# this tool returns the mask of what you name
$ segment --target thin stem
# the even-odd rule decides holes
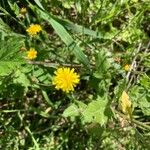
[[[135,63],[137,58],[137,54],[138,54],[141,48],[142,44],[140,43],[138,47],[137,52],[134,53],[134,57],[130,68],[129,72],[127,73],[126,80],[129,81],[129,77],[131,73],[132,69],[133,71],[134,65]]]
[[[127,88],[128,90],[130,86],[133,79],[133,78],[132,76],[130,80],[129,81],[130,75],[133,69],[135,70],[137,68],[135,64],[136,64],[136,60],[138,56],[137,54],[138,54],[141,49],[142,44],[140,43],[136,52],[134,52],[134,57],[130,68],[128,74],[127,72],[126,81],[128,83]]]
[[[112,107],[113,111],[114,111],[122,117],[126,119],[127,120],[131,121],[131,123],[133,123],[146,129],[150,131],[150,126],[147,125],[134,119],[133,118],[129,120],[129,118],[125,115],[118,111],[113,108]]]
[[[28,59],[27,63],[29,64],[38,65],[42,65],[46,67],[51,67],[55,68],[60,66],[69,67],[80,68],[81,66],[82,65],[74,64],[61,64],[48,62],[38,61],[29,61]]]
[[[36,150],[39,150],[39,148],[38,144],[33,135],[29,128],[29,127],[26,126],[25,129],[31,137],[32,140],[36,148]]]

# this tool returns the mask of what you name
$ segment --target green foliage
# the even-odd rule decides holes
[[[8,3],[11,9],[15,14],[16,15],[18,16],[19,14],[19,6],[15,3],[12,4],[9,0]]]
[[[73,117],[80,116],[81,113],[81,120],[84,124],[87,123],[99,123],[97,124],[104,125],[107,121],[109,116],[108,115],[110,110],[109,109],[111,108],[107,108],[108,106],[108,100],[105,98],[98,97],[96,100],[94,100],[87,105],[81,102],[77,102],[77,105],[73,104],[66,109],[63,114],[64,117]]]
[[[150,50],[149,33],[149,10],[150,6],[148,0],[117,0],[107,0],[103,1],[97,0],[93,1],[89,0],[36,0],[32,1],[26,0],[22,1],[8,0],[1,0],[0,5],[0,102],[0,149],[6,150],[19,149],[59,150],[68,149],[88,149],[86,150],[101,149],[107,150],[126,149],[149,150],[150,146],[149,142],[150,134],[150,75],[149,71],[150,61],[149,48]],[[65,67],[74,68],[76,73],[80,75],[80,82],[72,93],[66,93],[56,89],[52,83],[55,72],[58,67]],[[134,110],[130,118],[119,108],[119,100],[124,90],[126,92]],[[42,27],[42,31],[35,36],[30,36],[26,30],[32,24],[38,24]],[[33,60],[29,60],[27,53],[31,47],[37,51],[37,57]],[[125,65],[129,65],[129,70],[125,69]],[[22,13],[21,8],[26,8]]]
[[[69,52],[71,52],[72,49],[73,52],[79,61],[85,65],[87,67],[89,67],[89,62],[85,55],[84,54],[77,45],[73,39],[61,24],[60,24],[56,21],[49,15],[46,13],[45,13],[37,8],[32,8],[37,10],[37,14],[40,15],[41,18],[48,21],[52,26],[54,28],[56,32],[67,46],[68,46],[69,49],[71,49]]]
[[[3,40],[0,42],[0,76],[6,75],[10,73],[22,64],[20,63],[23,63],[23,56],[20,51],[20,49],[23,44],[23,39],[17,38],[10,38]]]
[[[24,73],[20,70],[19,69],[15,71],[13,82],[16,84],[19,84],[24,87],[27,88],[30,86],[30,82],[26,75],[24,74],[26,73]]]
[[[74,104],[71,105],[66,109],[65,110],[63,113],[63,116],[66,117],[74,117],[79,116],[81,112],[80,113],[81,109],[80,111],[81,108]],[[86,105],[85,104],[85,106],[86,106]]]
[[[89,123],[91,122],[96,123],[100,123],[102,125],[107,122],[107,116],[105,116],[105,110],[107,107],[107,105],[108,101],[107,103],[106,99],[97,98],[99,99],[97,100],[92,102],[88,105],[86,110],[85,110],[83,114],[85,118],[85,122],[89,122]]]
[[[150,80],[148,76],[144,75],[141,78],[140,82],[141,86],[137,86],[139,85],[133,87],[131,90],[131,99],[132,97],[134,107],[137,107],[141,109],[143,114],[147,116],[149,116],[150,114],[150,100],[149,102],[150,98],[150,93],[149,89],[150,85],[149,82],[150,84]]]

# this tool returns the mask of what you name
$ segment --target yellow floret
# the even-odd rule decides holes
[[[28,50],[27,53],[27,58],[31,60],[35,59],[37,56],[37,52],[34,48],[30,48],[29,52]]]
[[[124,70],[126,71],[129,71],[131,66],[127,64],[124,66]]]
[[[30,36],[34,36],[38,34],[36,33],[40,33],[38,32],[42,31],[42,29],[40,25],[36,24],[31,24],[29,28],[26,30]]]
[[[54,87],[59,90],[60,89],[65,92],[67,93],[71,91],[74,91],[74,87],[76,87],[76,86],[79,82],[80,81],[79,76],[75,71],[74,73],[74,69],[72,69],[65,67],[67,68],[59,68],[54,72],[55,74],[55,76],[54,76],[52,84],[56,86]]]

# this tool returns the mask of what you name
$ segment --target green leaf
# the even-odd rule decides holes
[[[77,105],[73,104],[72,104],[66,109],[65,110],[63,113],[63,116],[66,117],[75,117],[79,115],[79,109]]]
[[[74,42],[74,40],[72,38],[63,26],[53,19],[52,18],[49,20],[52,26],[55,30],[56,32],[67,46],[71,46]]]
[[[26,75],[22,72],[21,73],[21,69],[19,69],[15,72],[15,76],[13,81],[15,82],[13,83],[20,84],[27,89],[28,87],[29,85],[30,87],[30,82]]]
[[[38,0],[34,0],[37,5],[43,10],[45,10],[42,5],[40,1]]]
[[[69,50],[72,50],[75,55],[80,62],[84,64],[84,65],[89,67],[89,61],[85,55],[82,51],[77,45],[73,39],[63,26],[53,19],[52,18],[49,20],[52,26],[55,30],[56,32],[67,46],[71,49]]]
[[[101,33],[97,31],[96,31],[86,28],[83,26],[76,24],[75,24],[72,22],[58,18],[57,18],[53,16],[54,19],[65,27],[69,30],[72,30],[74,32],[83,34],[91,36],[95,38],[106,39],[111,39],[108,37],[106,37]]]
[[[19,8],[17,4],[17,3],[12,4],[9,0],[8,3],[12,11],[14,11],[14,12],[18,17],[19,13]]]
[[[47,91],[42,90],[42,93],[45,101],[52,107],[54,106],[54,105],[50,99],[47,93],[45,92]]]
[[[143,96],[139,102],[139,106],[144,114],[144,115],[149,116],[150,116],[150,101],[147,100],[150,99],[150,96],[148,97],[145,96],[144,98]]]
[[[110,58],[111,54],[112,53],[110,53],[105,49],[103,49],[97,53],[95,57],[96,61],[96,68],[99,74],[101,74],[102,77],[104,72],[105,73],[109,71],[108,70],[112,65],[113,61],[111,57]]]
[[[0,76],[4,76],[7,75],[20,66],[20,63],[19,62],[5,61],[0,61]]]
[[[2,37],[0,37],[3,41],[5,36],[10,36],[15,37],[13,36],[18,37],[24,37],[26,36],[16,33],[14,33],[8,25],[0,18],[0,33],[2,33]]]
[[[133,102],[133,107],[136,108],[140,108],[144,115],[150,116],[150,92],[147,87],[147,90],[141,86],[136,86],[138,85],[134,86],[130,89],[130,95],[131,99]]]
[[[78,106],[80,114],[81,113],[83,113],[87,107],[88,106],[84,103],[80,101],[76,101],[76,102]]]
[[[100,97],[98,97],[96,101],[92,101],[87,107],[87,109],[83,112],[84,122],[93,123],[98,123],[102,125],[103,125],[107,122],[108,118],[109,117],[105,115],[105,111],[107,107],[107,103],[108,103],[107,99],[103,99]]]
[[[23,54],[19,53],[20,47],[21,47],[23,43],[23,39],[19,38],[15,38],[11,37],[12,38],[9,38],[4,41],[0,41],[0,76],[8,75],[11,72],[17,68],[23,63],[24,63],[24,58],[23,60],[22,55]]]
[[[148,89],[150,86],[150,76],[149,78],[146,74],[142,76],[140,80],[140,84],[144,87]]]
[[[76,102],[76,104],[72,104],[66,109],[65,110],[63,114],[64,117],[73,117],[78,116],[84,112],[87,107],[87,105],[80,101],[76,101],[78,100],[74,101]]]

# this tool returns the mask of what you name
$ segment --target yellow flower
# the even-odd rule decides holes
[[[130,118],[131,116],[132,110],[132,106],[131,108],[132,104],[127,93],[124,91],[123,92],[120,99],[120,104],[122,112],[129,116]]]
[[[125,72],[126,71],[129,71],[131,66],[131,65],[126,64],[124,67]]]
[[[74,69],[72,69],[65,67],[67,68],[59,68],[54,72],[56,76],[54,76],[52,84],[56,86],[54,87],[59,90],[60,89],[65,92],[67,93],[71,91],[74,91],[74,87],[76,87],[76,86],[79,82],[80,81],[79,76],[75,71],[74,73]]]
[[[29,28],[26,30],[30,36],[34,36],[41,31],[42,31],[42,29],[40,25],[36,24],[31,24]]]
[[[26,15],[27,9],[24,7],[23,7],[20,9],[20,13],[24,15],[25,13]]]
[[[34,48],[30,48],[29,52],[28,50],[27,53],[27,58],[31,60],[35,59],[37,56],[37,52]]]

